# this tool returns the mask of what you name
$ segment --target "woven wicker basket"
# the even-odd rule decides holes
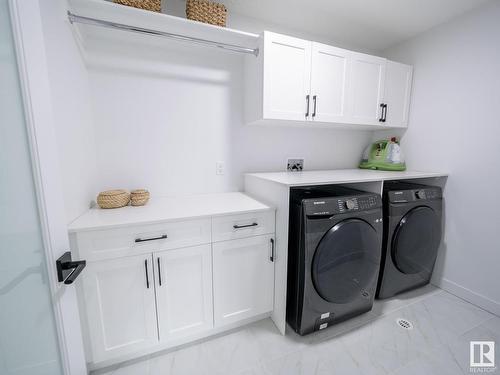
[[[128,205],[130,201],[130,194],[125,190],[110,190],[108,191],[104,191],[100,193],[97,198],[97,203],[101,208],[106,209],[116,208],[123,207]]]
[[[134,206],[141,206],[145,205],[148,201],[150,197],[150,193],[147,190],[143,189],[136,189],[138,190],[133,190],[131,193],[131,205]]]
[[[161,0],[113,0],[115,4],[116,3],[119,4],[133,7],[146,10],[158,12],[161,12]]]
[[[227,9],[224,5],[219,3],[207,0],[187,0],[186,5],[186,14],[188,19],[210,24],[220,26],[226,26]]]

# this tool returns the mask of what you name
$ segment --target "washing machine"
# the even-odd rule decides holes
[[[380,195],[335,186],[292,188],[290,198],[290,211],[288,257],[287,314],[287,322],[298,334],[303,335],[326,328],[334,324],[371,310],[376,290],[381,257],[382,230],[382,201]]]
[[[404,182],[393,181],[384,183],[383,199],[384,203],[384,222],[383,251],[381,269],[377,291],[377,297],[383,299],[428,284],[431,278],[441,240],[442,224],[442,188]]]

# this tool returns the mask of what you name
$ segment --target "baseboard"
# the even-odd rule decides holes
[[[433,284],[440,288],[481,308],[495,315],[500,316],[500,303],[496,301],[490,299],[482,295],[476,293],[458,284],[447,279],[443,279],[433,282]]]

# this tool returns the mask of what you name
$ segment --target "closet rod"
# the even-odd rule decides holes
[[[67,12],[70,23],[78,23],[122,30],[143,34],[165,37],[168,38],[181,41],[186,41],[194,43],[228,50],[241,53],[251,54],[258,56],[259,52],[258,48],[254,49],[230,44],[222,43],[204,39],[186,36],[178,34],[154,30],[122,24],[104,20],[88,17],[76,15],[69,11]]]

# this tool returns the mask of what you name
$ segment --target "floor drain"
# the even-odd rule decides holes
[[[413,329],[413,324],[409,321],[405,319],[400,318],[396,321],[399,326],[404,329],[409,330]]]

